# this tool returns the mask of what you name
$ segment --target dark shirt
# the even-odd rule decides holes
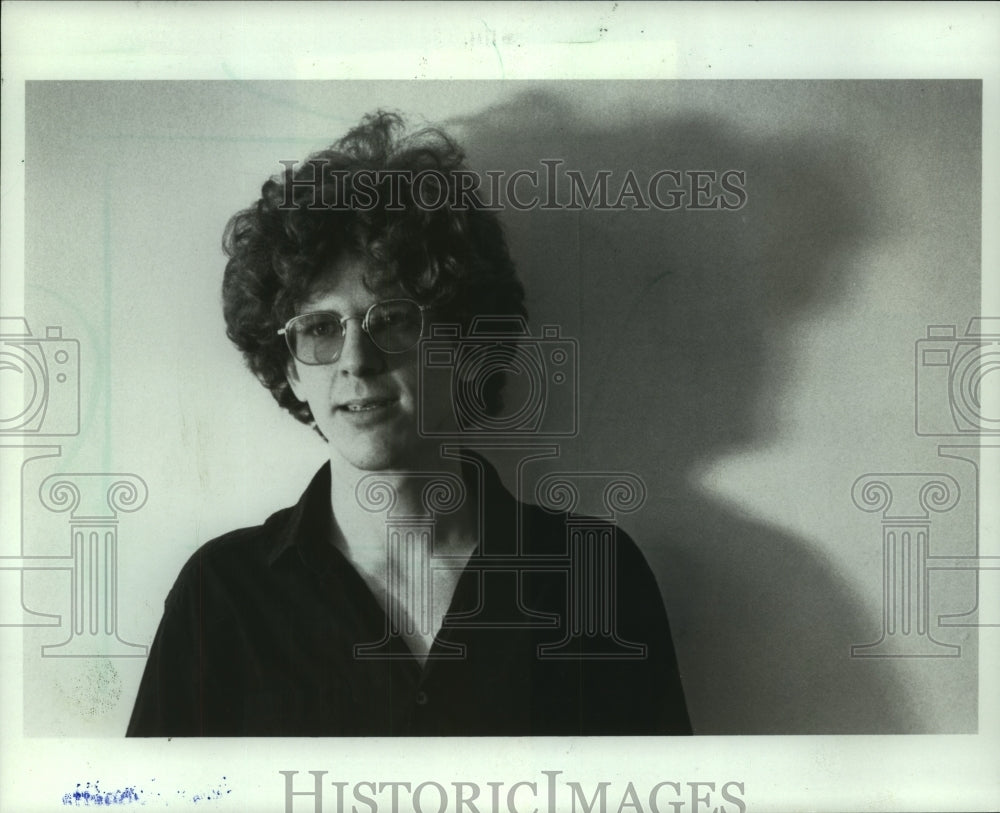
[[[166,600],[164,613],[153,643],[127,732],[129,736],[589,735],[691,734],[666,614],[655,578],[634,542],[623,531],[592,521],[575,526],[572,518],[515,502],[490,466],[482,465],[485,537],[458,580],[451,606],[424,665],[414,658],[366,582],[333,544],[328,464],[319,471],[296,506],[276,512],[262,526],[234,531],[203,545],[185,565]],[[594,529],[611,539],[609,559],[596,554]],[[569,543],[567,528],[591,533]],[[520,513],[523,533],[515,533]]]

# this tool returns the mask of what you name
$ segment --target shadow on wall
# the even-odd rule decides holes
[[[598,169],[611,169],[613,190],[629,168],[643,181],[660,169],[746,170],[748,202],[740,211],[504,211],[510,243],[528,290],[533,326],[554,322],[580,341],[580,438],[562,445],[560,468],[629,470],[642,474],[650,496],[633,527],[663,587],[696,733],[896,733],[920,727],[892,662],[851,660],[850,644],[867,642],[880,624],[854,600],[831,563],[814,544],[734,512],[692,484],[692,475],[711,460],[740,449],[764,447],[774,439],[769,420],[785,390],[786,332],[798,316],[834,305],[847,279],[847,253],[876,235],[878,201],[850,143],[744,138],[734,122],[632,110],[601,126],[580,119],[566,95],[532,91],[473,117],[453,122],[477,170],[543,169],[540,158],[558,158],[590,180]],[[788,483],[788,501],[809,490],[810,483]],[[669,98],[658,101],[659,111],[670,107]]]

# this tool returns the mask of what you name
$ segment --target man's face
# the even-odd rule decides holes
[[[342,349],[337,361],[322,365],[307,365],[293,359],[289,364],[288,381],[297,398],[308,403],[318,427],[329,442],[331,460],[336,463],[338,458],[356,468],[369,471],[417,468],[428,453],[436,454],[436,444],[423,443],[417,434],[418,406],[418,348],[399,353],[386,353],[379,349],[361,327],[363,316],[373,303],[386,299],[406,296],[399,290],[374,294],[365,287],[363,280],[368,267],[366,260],[348,256],[333,264],[320,280],[298,312],[330,311],[352,318],[346,323]]]

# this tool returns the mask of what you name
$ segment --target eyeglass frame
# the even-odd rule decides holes
[[[425,323],[424,312],[433,308],[429,305],[423,305],[412,299],[401,297],[397,297],[389,299],[381,300],[370,305],[363,316],[357,315],[340,316],[336,311],[328,310],[320,310],[299,314],[290,318],[283,327],[276,331],[277,335],[284,336],[286,345],[293,358],[308,366],[322,366],[334,363],[339,359],[344,345],[343,340],[340,348],[331,360],[324,362],[313,362],[305,361],[297,355],[291,344],[290,333],[290,326],[297,321],[318,314],[327,314],[338,318],[342,341],[346,336],[346,325],[349,321],[360,319],[363,332],[380,352],[391,354],[405,353],[415,347],[424,333]],[[375,308],[392,302],[406,302],[417,306],[420,313],[421,323],[417,342],[403,350],[387,350],[382,348],[375,339],[370,330],[369,319]]]

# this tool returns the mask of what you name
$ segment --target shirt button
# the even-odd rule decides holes
[[[425,705],[429,702],[429,698],[426,692],[422,690],[417,692],[416,697],[416,703],[421,706]]]

